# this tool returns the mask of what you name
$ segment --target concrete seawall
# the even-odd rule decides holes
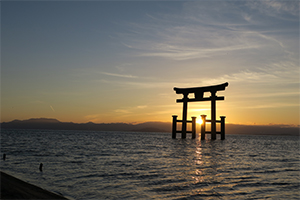
[[[64,197],[54,193],[48,191],[36,186],[29,183],[27,183],[21,180],[7,174],[3,172],[1,172],[1,199],[68,199]]]

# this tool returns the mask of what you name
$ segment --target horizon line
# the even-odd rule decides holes
[[[81,122],[63,121],[60,120],[55,118],[39,117],[37,118],[33,117],[35,118],[21,119],[14,119],[10,121],[1,121],[1,119],[0,118],[0,123],[9,123],[15,121],[19,121],[38,120],[55,120],[61,123],[65,123],[84,124],[90,123],[97,124],[125,124],[136,125],[146,123],[170,123],[171,125],[172,121],[170,120],[169,122],[163,121],[154,121],[136,122],[91,122],[93,121]],[[244,126],[270,126],[289,127],[296,127],[300,128],[300,124],[279,124],[275,123],[263,124],[255,124],[257,123],[251,124],[235,123],[225,122],[225,124],[239,125]]]

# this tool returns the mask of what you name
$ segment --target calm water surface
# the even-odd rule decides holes
[[[198,137],[194,140],[188,139],[171,139],[171,133],[100,132],[86,131],[21,130],[7,130],[1,129],[1,154],[7,154],[6,160],[1,162],[1,170],[22,179],[46,189],[63,195],[71,199],[267,199],[299,199],[300,193],[300,149],[299,136],[261,136],[227,135],[224,141],[218,139],[214,141],[207,140],[201,141]],[[40,162],[44,164],[43,172],[38,171]]]

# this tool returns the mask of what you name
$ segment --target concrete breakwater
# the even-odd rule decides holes
[[[1,199],[68,199],[64,197],[54,193],[48,191],[36,186],[23,181],[14,177],[3,172],[1,172]]]

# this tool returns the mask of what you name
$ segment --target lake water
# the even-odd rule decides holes
[[[46,189],[63,195],[71,199],[267,199],[300,199],[300,149],[299,136],[262,136],[226,135],[226,139],[222,141],[218,138],[214,141],[209,140],[201,141],[198,136],[194,139],[171,139],[171,133],[102,132],[88,131],[26,130],[7,130],[1,129],[1,156],[4,152],[7,156],[5,161],[1,160],[1,170],[9,174]],[[43,172],[39,171],[39,163],[43,163]]]

